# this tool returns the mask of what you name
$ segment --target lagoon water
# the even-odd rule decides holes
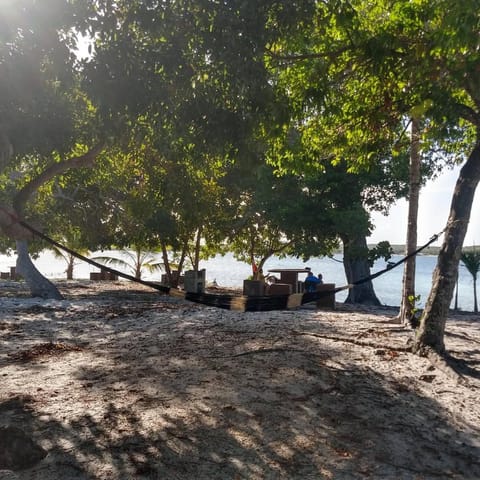
[[[346,280],[340,255],[336,255],[332,258],[324,258],[312,259],[304,264],[302,260],[290,257],[282,259],[272,258],[266,263],[264,271],[277,268],[297,268],[310,267],[315,274],[322,273],[325,283],[334,283],[338,286],[346,285]],[[236,261],[231,253],[224,256],[218,256],[210,260],[201,262],[200,267],[206,269],[207,283],[215,280],[219,286],[230,287],[241,287],[244,279],[252,273],[249,265]],[[402,286],[403,264],[390,270],[373,281],[375,291],[382,304],[392,306],[400,305]],[[418,306],[423,307],[431,287],[432,274],[437,260],[436,256],[419,255],[417,259],[416,272],[416,290],[420,298]],[[66,265],[64,261],[55,257],[51,252],[46,251],[34,262],[38,269],[47,277],[53,279],[65,278],[65,271]],[[458,294],[458,307],[465,311],[473,311],[473,278],[462,264],[459,271]],[[74,279],[88,279],[90,272],[99,271],[95,267],[79,261],[74,270]],[[9,271],[10,266],[15,265],[15,257],[0,256],[0,272]],[[372,273],[376,272],[385,268],[385,261],[377,261],[372,269]],[[343,301],[347,297],[347,292],[338,292],[337,301]],[[145,276],[143,278],[158,281],[160,273]],[[400,260],[402,256],[394,255],[390,261],[396,262]],[[102,252],[103,256],[110,252]]]

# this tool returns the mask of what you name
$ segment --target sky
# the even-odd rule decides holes
[[[451,200],[460,167],[450,170],[446,170],[436,179],[427,183],[420,193],[420,204],[418,218],[418,246],[423,245],[435,234],[440,232],[445,228],[449,213]],[[404,199],[392,206],[387,217],[377,213],[372,213],[372,219],[375,229],[368,239],[368,243],[377,243],[386,239],[392,244],[405,244],[406,238],[408,206]],[[467,234],[463,246],[480,245],[480,197],[479,188],[476,193]],[[432,245],[440,246],[443,240],[443,236]]]

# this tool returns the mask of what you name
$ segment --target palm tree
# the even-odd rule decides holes
[[[480,269],[480,251],[472,250],[474,251],[462,252],[461,260],[467,269],[471,274],[473,278],[474,302],[474,312],[478,314],[478,308],[476,287],[477,275]]]
[[[92,257],[92,259],[107,266],[110,265],[130,271],[137,279],[141,279],[143,269],[146,269],[151,273],[155,271],[161,271],[163,267],[163,262],[158,261],[153,253],[144,251],[137,247],[133,247],[133,250],[123,250],[120,252],[124,259],[113,256],[102,256]]]
[[[89,251],[82,242],[81,236],[78,231],[73,230],[60,237],[58,241],[60,243],[82,255],[89,255]],[[48,248],[52,250],[55,257],[62,259],[66,262],[67,266],[66,271],[65,270],[67,280],[72,280],[73,276],[74,266],[77,264],[76,259],[73,255],[55,246],[51,246]]]

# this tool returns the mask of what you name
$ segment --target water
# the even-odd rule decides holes
[[[312,259],[305,263],[298,259],[289,257],[284,259],[272,258],[265,264],[264,273],[270,269],[283,268],[297,268],[310,267],[315,274],[322,273],[324,283],[334,283],[339,287],[347,284],[342,262],[342,255],[338,254],[331,258]],[[220,285],[229,286],[241,286],[244,278],[251,274],[250,266],[235,261],[231,254],[224,257],[217,257],[201,264],[201,268],[206,268],[207,281],[217,280]],[[378,298],[382,304],[392,306],[399,306],[401,302],[403,264],[388,271],[374,280],[373,285]],[[426,301],[432,285],[432,276],[437,260],[437,256],[418,255],[416,266],[416,294],[420,296],[417,306],[422,309]],[[461,264],[459,273],[458,290],[458,306],[460,310],[473,311],[473,279],[469,272]],[[386,268],[386,261],[378,260],[371,270],[372,274]],[[348,294],[347,290],[336,294],[337,301],[344,301]],[[399,255],[393,255],[391,261],[396,262],[404,258]],[[300,273],[299,280],[303,278]],[[452,308],[454,305],[454,300],[452,300]]]
[[[327,258],[313,259],[305,263],[298,259],[290,257],[284,259],[274,258],[269,259],[264,267],[264,272],[277,268],[297,268],[310,267],[315,274],[322,273],[325,283],[335,283],[338,287],[347,284],[340,255],[335,255],[333,259]],[[206,269],[207,282],[216,281],[220,286],[229,287],[241,287],[244,279],[251,275],[251,269],[249,265],[236,261],[230,253],[224,256],[218,256],[210,260],[201,262],[200,267]],[[383,305],[398,306],[401,300],[403,265],[390,270],[373,281],[375,292]],[[423,307],[430,291],[433,271],[436,264],[437,257],[433,256],[419,255],[417,259],[416,274],[416,290],[420,298],[418,306]],[[55,257],[51,252],[46,251],[34,262],[38,269],[47,277],[53,279],[65,278],[66,265],[64,261]],[[469,272],[461,264],[459,273],[458,292],[458,305],[460,309],[467,311],[473,311],[473,279]],[[74,270],[74,279],[88,279],[90,273],[99,270],[84,262],[78,261]],[[15,257],[0,256],[0,272],[7,272],[11,266],[15,265]],[[384,261],[377,261],[372,269],[372,273],[383,270],[386,266]],[[143,278],[158,281],[161,274],[157,273],[152,275],[145,274]],[[344,301],[347,295],[347,291],[337,293],[337,301]],[[391,261],[396,262],[403,257],[394,254]],[[111,252],[102,252],[102,255],[107,255]],[[300,273],[299,279],[304,279]]]

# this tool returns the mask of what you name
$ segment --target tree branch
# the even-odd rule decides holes
[[[472,108],[464,104],[459,104],[458,102],[457,106],[459,110],[460,116],[464,119],[470,122],[478,128],[480,125],[480,115]]]
[[[44,184],[56,176],[69,170],[84,167],[88,167],[92,166],[97,156],[103,148],[103,141],[83,155],[58,162],[51,165],[25,185],[16,195],[13,200],[13,206],[16,212],[21,215],[24,209],[25,205],[33,194]]]
[[[322,334],[310,332],[304,332],[292,330],[292,335],[298,335],[311,336],[324,339],[341,342],[350,343],[360,346],[365,347],[369,347],[379,349],[384,349],[392,351],[403,352],[412,352],[412,347],[408,345],[406,346],[398,346],[383,344],[376,342],[364,341],[357,338],[353,338],[344,336],[340,336],[327,334]]]
[[[266,52],[271,58],[279,61],[294,62],[298,61],[316,59],[321,59],[336,60],[338,56],[347,51],[351,50],[351,46],[345,46],[343,47],[331,52],[320,53],[288,54],[281,54],[268,50]]]

